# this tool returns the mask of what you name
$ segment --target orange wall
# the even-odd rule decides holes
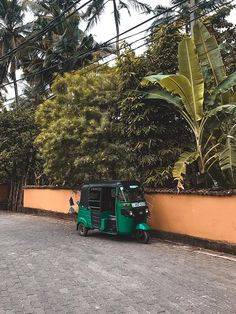
[[[221,241],[236,244],[236,196],[211,196],[189,195],[157,194],[149,194],[145,196],[149,204],[149,208],[151,212],[150,225],[155,230],[164,231],[197,237],[210,240]],[[80,192],[75,193],[71,190],[61,189],[33,189],[24,189],[24,207],[36,208],[46,210],[64,213],[68,213],[69,209],[69,200],[72,196],[74,203],[80,199]],[[77,205],[74,206],[77,212]]]
[[[74,208],[77,212],[78,207],[76,203],[80,198],[80,192],[75,192],[71,190],[65,189],[40,189],[34,188],[30,189],[26,188],[24,191],[24,200],[23,205],[24,207],[41,209],[63,213],[68,213],[70,207],[69,202],[70,197],[74,198],[73,199],[75,204]]]
[[[151,213],[151,217],[150,222],[153,229],[163,231],[188,235],[205,239],[227,242],[232,244],[236,244],[236,196],[211,196],[189,195],[156,194],[155,194],[150,194],[145,197],[150,204],[149,206]]]
[[[6,202],[8,201],[9,191],[9,185],[5,184],[0,184],[0,202]]]

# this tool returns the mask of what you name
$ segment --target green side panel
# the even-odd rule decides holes
[[[137,225],[136,226],[136,230],[144,230],[148,231],[152,229],[151,228],[147,223],[141,223]]]
[[[118,229],[118,233],[127,234],[132,234],[135,228],[134,221],[134,219],[130,217],[127,217],[121,214],[122,203],[120,203],[118,202],[116,207],[117,223]]]
[[[102,211],[101,214],[101,219],[108,218],[110,211],[108,210],[104,211]]]
[[[111,211],[107,210],[106,211],[102,211],[100,214],[101,220],[101,222],[99,230],[102,231],[106,229],[107,217],[108,219],[109,213]]]
[[[89,228],[89,226],[87,220],[86,220],[82,217],[77,220],[77,224],[82,223],[86,226],[85,227]]]
[[[102,218],[101,221],[100,229],[98,230],[103,231],[106,229],[107,219],[108,218]]]
[[[93,228],[91,220],[91,211],[87,209],[85,208],[87,207],[82,206],[80,207],[79,208],[79,209],[77,217],[77,225],[80,222],[84,223],[87,228]]]

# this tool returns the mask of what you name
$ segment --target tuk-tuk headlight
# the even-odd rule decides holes
[[[129,211],[129,216],[133,216],[133,212],[131,211]]]
[[[148,208],[145,209],[146,214],[149,214],[150,213]]]

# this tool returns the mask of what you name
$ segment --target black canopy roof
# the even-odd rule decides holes
[[[127,181],[117,180],[113,180],[111,181],[100,181],[92,182],[88,184],[83,185],[82,189],[84,189],[94,187],[109,187],[126,186],[135,185],[139,185],[141,184],[137,181],[133,180]]]
[[[122,186],[127,187],[131,185],[140,185],[140,183],[139,182],[134,180],[130,181],[112,180],[114,181],[102,181],[92,182],[88,184],[83,185],[81,191],[80,205],[86,206],[87,208],[88,204],[89,190],[91,188],[102,188],[117,187]]]

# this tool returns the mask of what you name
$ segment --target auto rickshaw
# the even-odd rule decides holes
[[[147,204],[144,198],[144,192],[139,182],[135,181],[104,181],[84,185],[81,190],[81,200],[78,202],[77,229],[81,236],[86,236],[89,230],[97,229],[104,233],[118,235],[116,234],[131,235],[135,236],[138,242],[144,243],[148,243],[149,239],[150,226],[146,223],[149,212]]]

